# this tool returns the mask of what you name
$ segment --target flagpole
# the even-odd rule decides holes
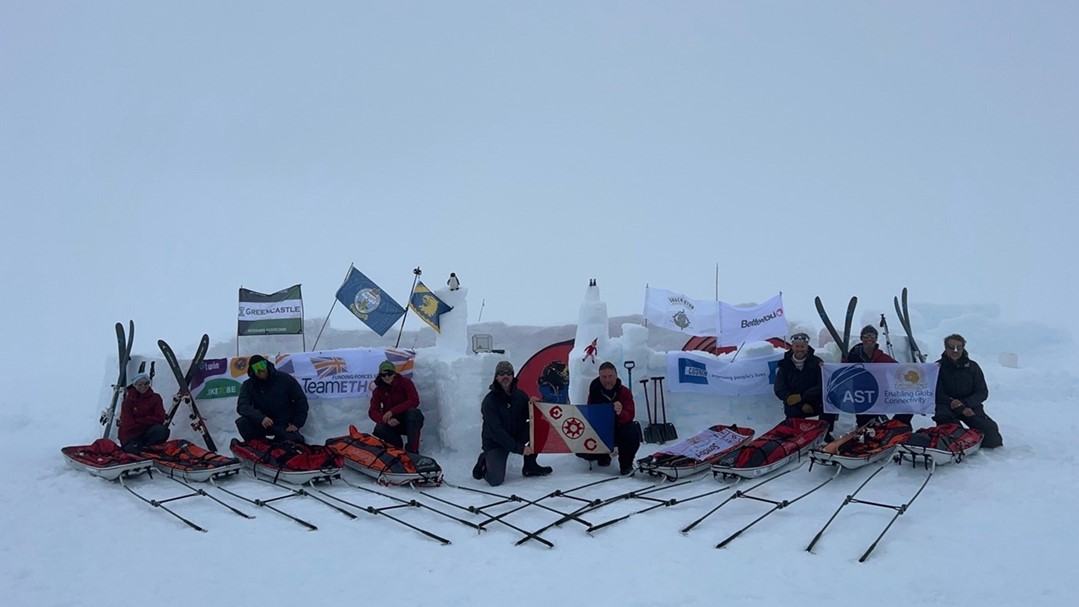
[[[239,357],[239,340],[240,336],[239,331],[239,325],[237,321],[236,345],[236,357]],[[238,302],[240,298],[240,293],[242,293],[243,288],[242,283],[239,288],[238,295]]]
[[[403,333],[403,329],[407,316],[408,309],[411,307],[411,300],[412,296],[415,292],[415,288],[419,277],[422,273],[421,268],[417,267],[413,269],[414,276],[414,280],[408,300],[409,303],[405,306],[405,312],[402,316],[402,320],[397,340],[395,346],[395,348],[399,347],[401,338]]]
[[[337,301],[336,293],[335,291],[334,301],[324,320],[324,322],[312,346],[312,351],[314,351],[326,325]],[[343,284],[350,274],[353,268],[354,264],[350,263],[349,269],[346,271],[346,275],[341,283]]]

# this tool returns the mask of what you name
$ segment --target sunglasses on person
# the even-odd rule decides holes
[[[396,374],[396,372],[391,370],[386,370],[379,373],[380,377],[388,377],[392,376]]]
[[[957,353],[963,351],[964,347],[963,345],[959,344],[952,344],[954,345],[946,346],[946,349]]]
[[[251,365],[251,369],[256,373],[260,373],[268,371],[268,366],[266,361],[259,361]]]
[[[511,371],[500,371],[496,373],[496,376],[513,376],[515,372]]]
[[[149,386],[150,382],[145,380],[141,380],[134,383],[134,386],[138,387],[142,387]]]
[[[809,340],[809,336],[804,333],[799,333],[794,335],[790,338],[792,343],[796,342],[807,343],[808,345]]]

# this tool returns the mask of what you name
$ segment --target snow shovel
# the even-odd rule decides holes
[[[665,402],[665,397],[662,384],[664,376],[652,377],[654,391],[653,396],[653,401],[662,408],[663,422],[659,424],[659,416],[657,412],[656,419],[657,425],[660,429],[661,442],[664,442],[677,440],[677,433],[673,424],[667,421]],[[658,390],[658,397],[656,393]]]
[[[658,410],[656,415],[653,415],[653,411],[649,402],[647,388],[648,378],[640,380],[645,398],[645,408],[648,418],[648,425],[643,431],[643,439],[645,443],[663,443],[663,437],[662,426],[655,421],[658,419]]]

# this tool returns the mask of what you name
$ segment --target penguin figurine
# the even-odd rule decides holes
[[[459,289],[460,284],[458,279],[455,273],[451,272],[447,284],[451,291],[455,291]]]

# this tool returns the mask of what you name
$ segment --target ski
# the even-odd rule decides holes
[[[202,363],[207,352],[209,343],[209,339],[208,335],[204,334],[193,358],[184,377],[184,383],[179,389],[176,396],[173,399],[173,404],[165,418],[165,426],[169,427],[174,416],[177,411],[183,396],[194,377],[194,373]],[[151,380],[152,382],[154,371],[154,364],[152,361],[151,366]]]
[[[854,314],[858,301],[857,297],[851,297],[846,312],[842,348],[842,357],[846,357],[850,348],[850,341],[851,331]]]
[[[208,450],[216,452],[216,446],[203,417],[199,411],[194,396],[190,393],[189,382],[181,370],[175,354],[169,345],[163,340],[158,340],[158,344],[178,384],[181,400],[185,399],[189,402],[191,409],[192,429],[200,433]],[[204,341],[208,343],[208,336],[204,335]]]
[[[909,349],[912,362],[925,362],[926,356],[921,352],[913,335],[910,322],[909,310],[907,302],[908,290],[904,287],[901,294],[902,300],[898,297],[893,298],[894,307],[907,336]]]
[[[818,295],[815,299],[816,308],[820,317],[826,328],[829,332],[837,346],[841,347],[842,339],[840,335],[831,321],[826,312],[822,301]],[[845,357],[845,351],[841,354]]]
[[[117,381],[113,388],[113,395],[109,408],[102,412],[100,423],[105,426],[102,438],[109,438],[115,420],[116,410],[126,386],[127,376],[127,368],[133,343],[134,331],[133,321],[129,321],[129,331],[126,338],[123,324],[118,321],[115,325],[118,349],[119,371]]]

